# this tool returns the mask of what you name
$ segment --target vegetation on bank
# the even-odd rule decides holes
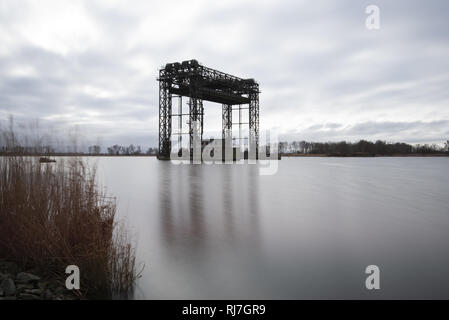
[[[279,149],[280,153],[286,155],[290,154],[307,155],[347,156],[382,156],[405,155],[430,155],[445,154],[449,155],[449,141],[445,142],[443,147],[436,144],[411,145],[406,143],[388,143],[384,141],[380,141],[372,142],[364,140],[353,143],[344,141],[338,142],[316,142],[296,141],[291,143],[283,142],[279,143]]]
[[[119,295],[124,298],[131,292],[137,275],[135,261],[135,247],[129,233],[121,221],[117,221],[115,199],[108,197],[96,184],[96,167],[79,157],[59,158],[56,163],[40,163],[38,156],[27,156],[7,155],[0,158],[0,259],[16,263],[21,270],[34,270],[45,277],[64,283],[67,276],[65,272],[67,265],[77,265],[80,271],[80,289],[75,293],[81,298],[108,298]],[[12,149],[18,149],[20,142],[12,129],[0,131],[0,142]]]
[[[12,147],[4,146],[0,145],[0,155],[36,155],[43,156],[47,155],[56,156],[157,156],[157,148],[149,148],[146,152],[142,152],[140,146],[137,146],[136,151],[133,150],[132,145],[125,147],[121,146],[117,146],[117,150],[115,149],[108,148],[107,153],[101,152],[101,148],[97,145],[88,147],[88,152],[78,151],[76,152],[72,150],[65,152],[57,151],[52,147],[47,145],[39,147],[29,147],[18,146]]]

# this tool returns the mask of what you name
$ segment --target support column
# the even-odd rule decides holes
[[[189,107],[189,135],[190,139],[189,140],[190,156],[192,161],[194,147],[193,143],[194,139],[194,133],[199,135],[200,144],[202,142],[203,130],[203,116],[204,112],[203,103],[202,99],[199,96],[199,90],[198,85],[195,80],[191,80],[190,87],[190,91],[189,96],[190,94]]]
[[[226,130],[232,130],[232,105],[228,105],[224,104],[222,106],[222,138],[225,139],[226,134]]]
[[[254,92],[249,94],[250,101],[249,106],[249,148],[255,148],[255,150],[249,150],[249,154],[256,155],[257,158],[257,152],[259,148],[259,92]]]
[[[239,105],[238,109],[239,111],[239,138],[238,138],[239,140],[238,147],[239,145],[239,149],[242,153],[244,150],[244,145],[243,130],[243,126],[242,128],[243,123],[242,118],[243,118],[242,113],[242,108],[240,104]]]
[[[178,112],[179,116],[178,121],[178,153],[179,155],[182,149],[182,97],[183,96],[179,95],[179,99]]]
[[[232,105],[222,104],[222,159],[227,160],[229,159],[225,159],[225,152],[226,148],[231,149],[231,151],[229,150],[226,152],[231,152],[232,150]],[[231,162],[232,160],[232,152],[230,156],[231,158]],[[228,144],[225,143],[227,142]]]
[[[167,160],[170,158],[171,146],[171,95],[168,89],[170,84],[164,81],[160,81],[159,86],[159,150],[158,159]],[[161,79],[161,73],[160,76]]]

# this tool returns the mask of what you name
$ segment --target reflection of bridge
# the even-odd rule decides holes
[[[223,139],[232,135],[232,110],[239,110],[239,121],[240,133],[243,124],[249,124],[249,146],[254,145],[258,150],[259,134],[259,86],[254,79],[242,79],[201,65],[195,60],[186,61],[166,64],[165,68],[159,70],[159,148],[158,159],[169,159],[171,151],[172,125],[172,117],[178,117],[178,139],[179,148],[181,148],[183,134],[189,135],[189,144],[190,152],[192,156],[194,131],[196,128],[202,142],[204,109],[203,100],[214,102],[222,104],[222,129]],[[179,109],[177,114],[172,114],[172,99],[175,95],[179,97]],[[182,96],[189,98],[189,113],[182,113]],[[185,133],[182,130],[182,116],[188,116],[189,131]],[[242,109],[249,109],[249,118],[247,123],[242,122]],[[248,108],[241,108],[244,104],[248,104]],[[238,105],[238,108],[233,109],[233,105]],[[240,135],[238,139],[243,139]],[[193,127],[197,124],[198,128]]]

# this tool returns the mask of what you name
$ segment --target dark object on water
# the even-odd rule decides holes
[[[57,161],[55,159],[51,159],[46,157],[41,157],[39,160],[40,163],[53,163]]]

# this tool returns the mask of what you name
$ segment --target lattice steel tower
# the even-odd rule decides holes
[[[222,124],[223,140],[228,130],[232,130],[232,111],[234,105],[238,105],[241,111],[243,105],[248,104],[249,116],[248,122],[249,126],[249,145],[255,145],[258,151],[259,139],[259,84],[253,79],[244,79],[200,65],[196,60],[186,61],[166,64],[164,68],[159,70],[159,148],[158,159],[166,160],[170,158],[172,130],[172,117],[177,117],[189,116],[189,147],[192,155],[193,133],[193,123],[199,123],[198,131],[202,142],[203,128],[203,119],[204,113],[203,100],[214,102],[222,104]],[[175,96],[180,98],[178,114],[172,114],[172,100]],[[189,97],[189,112],[182,115],[182,97]]]

